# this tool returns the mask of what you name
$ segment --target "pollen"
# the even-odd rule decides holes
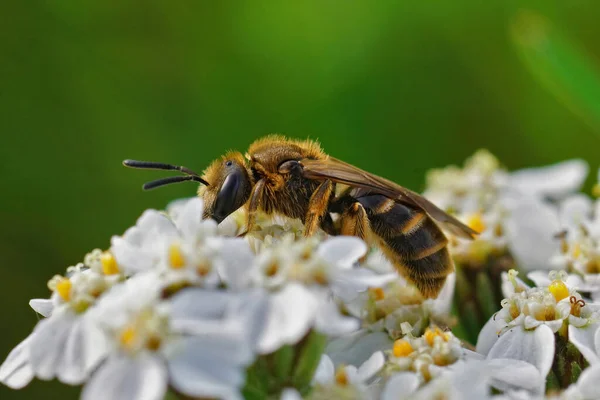
[[[516,303],[512,302],[510,305],[509,310],[509,312],[512,318],[515,319],[521,314],[521,312],[518,307]]]
[[[161,337],[157,336],[151,336],[146,342],[146,347],[151,350],[155,351],[159,349],[162,343]]]
[[[199,276],[204,277],[208,275],[211,271],[211,264],[206,261],[198,264],[196,268],[196,271]]]
[[[56,291],[63,300],[67,302],[70,300],[71,296],[72,282],[67,278],[63,278],[56,282],[56,286],[55,289]]]
[[[185,265],[185,259],[180,246],[177,244],[172,244],[169,248],[169,261],[171,268],[176,269],[182,269]]]
[[[119,340],[122,346],[127,349],[131,349],[133,347],[137,337],[137,333],[135,328],[131,326],[129,326],[122,331],[120,335]]]
[[[393,349],[393,355],[396,357],[404,357],[408,356],[413,353],[414,350],[411,344],[407,340],[403,339],[399,339],[394,342]]]
[[[274,276],[278,273],[279,269],[279,264],[274,259],[265,269],[265,275],[269,277],[273,277]]]
[[[340,366],[337,370],[335,374],[335,381],[338,385],[343,386],[344,386],[348,385],[349,381],[348,376],[344,367],[345,366]]]
[[[327,285],[328,281],[328,279],[327,275],[324,270],[320,269],[319,269],[313,272],[313,279],[317,284],[322,285]]]
[[[111,252],[106,251],[101,254],[100,259],[104,275],[114,275],[120,273],[119,268],[115,258]]]
[[[483,218],[482,214],[478,212],[471,215],[467,220],[467,225],[472,229],[479,233],[483,232],[486,228],[486,224],[483,220]]]
[[[437,327],[433,329],[427,328],[424,334],[424,337],[427,342],[429,346],[433,346],[435,341],[436,336],[437,337],[441,337],[443,341],[448,341],[449,337],[449,335],[445,333]]]
[[[567,285],[561,280],[554,280],[548,287],[549,292],[553,295],[557,302],[558,302],[569,296],[569,291]]]
[[[378,287],[376,288],[369,288],[369,292],[374,300],[377,301],[383,300],[385,297],[385,293],[383,289]]]
[[[574,258],[578,258],[580,257],[582,252],[581,250],[581,246],[577,243],[575,243],[572,248],[571,251],[572,255]]]

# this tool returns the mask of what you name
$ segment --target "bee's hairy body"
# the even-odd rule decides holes
[[[211,164],[201,176],[180,179],[201,181],[207,185],[200,187],[198,194],[205,202],[204,217],[220,221],[243,206],[248,210],[247,231],[253,230],[256,214],[259,210],[269,214],[278,214],[299,219],[304,223],[306,236],[312,235],[318,227],[333,235],[351,235],[360,237],[368,243],[378,245],[402,275],[415,285],[427,297],[435,297],[441,289],[447,276],[454,268],[447,246],[448,241],[438,223],[460,236],[472,238],[476,233],[417,194],[384,179],[368,173],[325,154],[316,142],[309,140],[293,140],[275,134],[253,142],[244,157],[240,152],[229,152]],[[185,168],[170,166],[162,169],[177,169],[192,172]],[[339,218],[334,225],[332,214],[338,214]]]

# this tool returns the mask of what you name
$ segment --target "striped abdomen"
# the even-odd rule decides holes
[[[399,272],[411,282],[427,297],[436,297],[443,286],[447,275],[455,269],[447,248],[448,240],[434,221],[422,210],[410,207],[378,194],[368,194],[355,199],[364,207],[369,219],[371,229],[388,258],[393,262]]]

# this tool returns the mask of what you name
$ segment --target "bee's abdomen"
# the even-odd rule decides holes
[[[435,297],[441,289],[445,281],[446,276],[454,270],[452,260],[447,249],[447,239],[435,222],[422,210],[410,207],[392,200],[382,195],[368,195],[357,199],[363,206],[367,212],[371,227],[385,253],[395,265],[399,272],[418,287],[425,297]]]

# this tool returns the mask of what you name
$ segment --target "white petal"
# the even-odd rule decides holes
[[[502,334],[496,343],[491,349],[488,354],[487,359],[506,358],[520,360],[533,364],[539,370],[542,377],[546,377],[552,365],[554,354],[554,335],[551,329],[545,325],[541,325],[533,331],[526,331],[520,326],[509,330]]]
[[[326,349],[326,353],[329,355],[336,365],[340,364],[349,365],[362,365],[374,352],[388,350],[392,347],[393,342],[390,338],[387,333],[381,332],[371,332],[363,330],[349,335],[345,335],[330,342]]]
[[[502,272],[501,277],[502,282],[501,287],[502,293],[505,298],[511,297],[515,292],[515,284],[510,280],[507,272]],[[514,277],[515,283],[516,281],[516,286],[525,289],[529,288],[529,285],[528,285],[518,277]],[[546,277],[548,274],[546,271]],[[531,274],[528,274],[528,278],[529,276]]]
[[[360,382],[365,382],[372,378],[376,374],[383,368],[385,361],[385,357],[381,351],[377,351],[364,363],[358,368],[358,374],[357,376]]]
[[[298,284],[289,284],[279,292],[271,296],[269,314],[267,322],[259,343],[259,349],[261,353],[269,353],[276,350],[283,344],[295,344],[307,333],[315,319],[319,306],[317,299],[305,288]]]
[[[483,327],[478,336],[476,347],[476,351],[481,354],[486,355],[488,354],[491,348],[495,345],[499,338],[498,331],[498,325],[492,316],[486,323]]]
[[[283,390],[281,395],[280,400],[302,400],[301,396],[296,389],[287,388]]]
[[[245,380],[245,367],[250,361],[248,350],[242,335],[235,337],[219,336],[215,335],[211,337],[191,337],[182,340],[177,351],[170,356],[168,362],[171,383],[175,389],[191,397],[210,398],[234,398],[239,397],[239,391]]]
[[[589,218],[592,212],[592,202],[590,198],[582,194],[574,194],[565,199],[560,205],[559,213],[561,222],[565,228],[578,228],[585,221]]]
[[[407,399],[416,391],[419,386],[419,379],[415,373],[409,372],[401,372],[393,375],[387,382],[381,396],[381,400],[400,400]]]
[[[523,198],[510,206],[510,214],[507,218],[506,224],[507,238],[509,248],[521,269],[527,271],[538,269],[550,269],[549,260],[557,249],[559,244],[554,235],[560,230],[557,212],[554,208],[539,200]]]
[[[250,273],[254,259],[254,255],[247,240],[240,238],[223,240],[220,256],[224,261],[218,272],[222,280],[226,283],[228,288],[234,290],[241,290],[249,285],[250,277]]]
[[[537,390],[545,383],[545,379],[542,378],[539,370],[531,364],[526,362],[512,359],[494,359],[487,362],[487,367],[491,369],[490,375],[494,380],[494,386],[498,389],[505,391],[511,389],[520,388],[518,389]]]
[[[536,287],[543,287],[548,286],[551,282],[548,275],[548,270],[537,270],[535,271],[529,272],[527,275],[528,278],[533,281]]]
[[[573,343],[590,364],[600,364],[600,323],[595,323],[583,328],[580,328],[570,325],[568,329],[569,337],[569,341]]]
[[[202,222],[203,202],[200,198],[196,197],[189,200],[183,207],[176,219],[175,224],[184,237],[188,237],[191,238],[196,237]]]
[[[45,317],[49,317],[54,309],[53,301],[50,299],[31,299],[29,302],[30,307],[39,314]]]
[[[544,167],[527,169],[517,171],[511,174],[509,178],[509,185],[523,193],[527,193],[555,198],[559,198],[569,193],[579,190],[588,173],[589,168],[587,163],[579,158]]]
[[[178,234],[176,227],[170,219],[161,212],[150,209],[151,210],[146,210],[136,222],[136,226],[145,234],[155,236],[177,236]],[[128,238],[127,233],[123,237]]]
[[[0,367],[0,382],[13,389],[20,389],[26,386],[34,377],[33,371],[29,363],[29,346],[31,338],[31,334],[11,351],[4,362]]]
[[[93,376],[82,391],[82,400],[162,400],[165,394],[167,386],[167,371],[161,359],[155,355],[145,354],[140,354],[133,358],[122,356],[115,356],[107,360]]]
[[[322,355],[314,376],[313,379],[313,383],[317,383],[325,385],[332,382],[334,378],[335,371],[333,363],[331,359],[326,355]]]
[[[343,267],[350,267],[362,256],[366,253],[367,247],[365,243],[361,239],[354,237],[345,237],[339,236],[327,240],[320,245],[317,251],[318,255],[331,263]]]
[[[65,347],[59,359],[58,364],[57,376],[59,380],[65,383],[73,385],[80,384],[88,378],[90,372],[108,355],[109,348],[106,337],[100,329],[94,324],[92,320],[84,315],[76,320],[73,324],[65,343]]]
[[[187,288],[180,291],[171,298],[169,302],[171,307],[171,319],[175,325],[178,320],[198,320],[200,321],[212,319],[216,320],[223,318],[228,306],[235,296],[234,294],[222,291],[218,291],[206,290],[198,288]]]
[[[131,245],[122,237],[113,236],[111,239],[111,250],[119,265],[128,273],[135,273],[146,270],[152,267],[156,260],[156,255],[142,248],[135,247]]]
[[[59,313],[55,313],[52,317],[39,321],[31,336],[30,351],[30,363],[37,377],[43,380],[49,380],[55,377],[59,366],[59,361],[63,354],[64,346],[70,331],[78,317],[69,311]]]
[[[348,317],[341,314],[338,307],[332,299],[322,299],[318,303],[315,319],[315,328],[316,330],[329,336],[336,336],[355,331],[360,327],[360,321],[356,318]]]
[[[579,378],[577,382],[577,386],[581,394],[585,400],[594,400],[600,398],[599,393],[598,384],[600,381],[600,365],[592,365],[584,370]]]

